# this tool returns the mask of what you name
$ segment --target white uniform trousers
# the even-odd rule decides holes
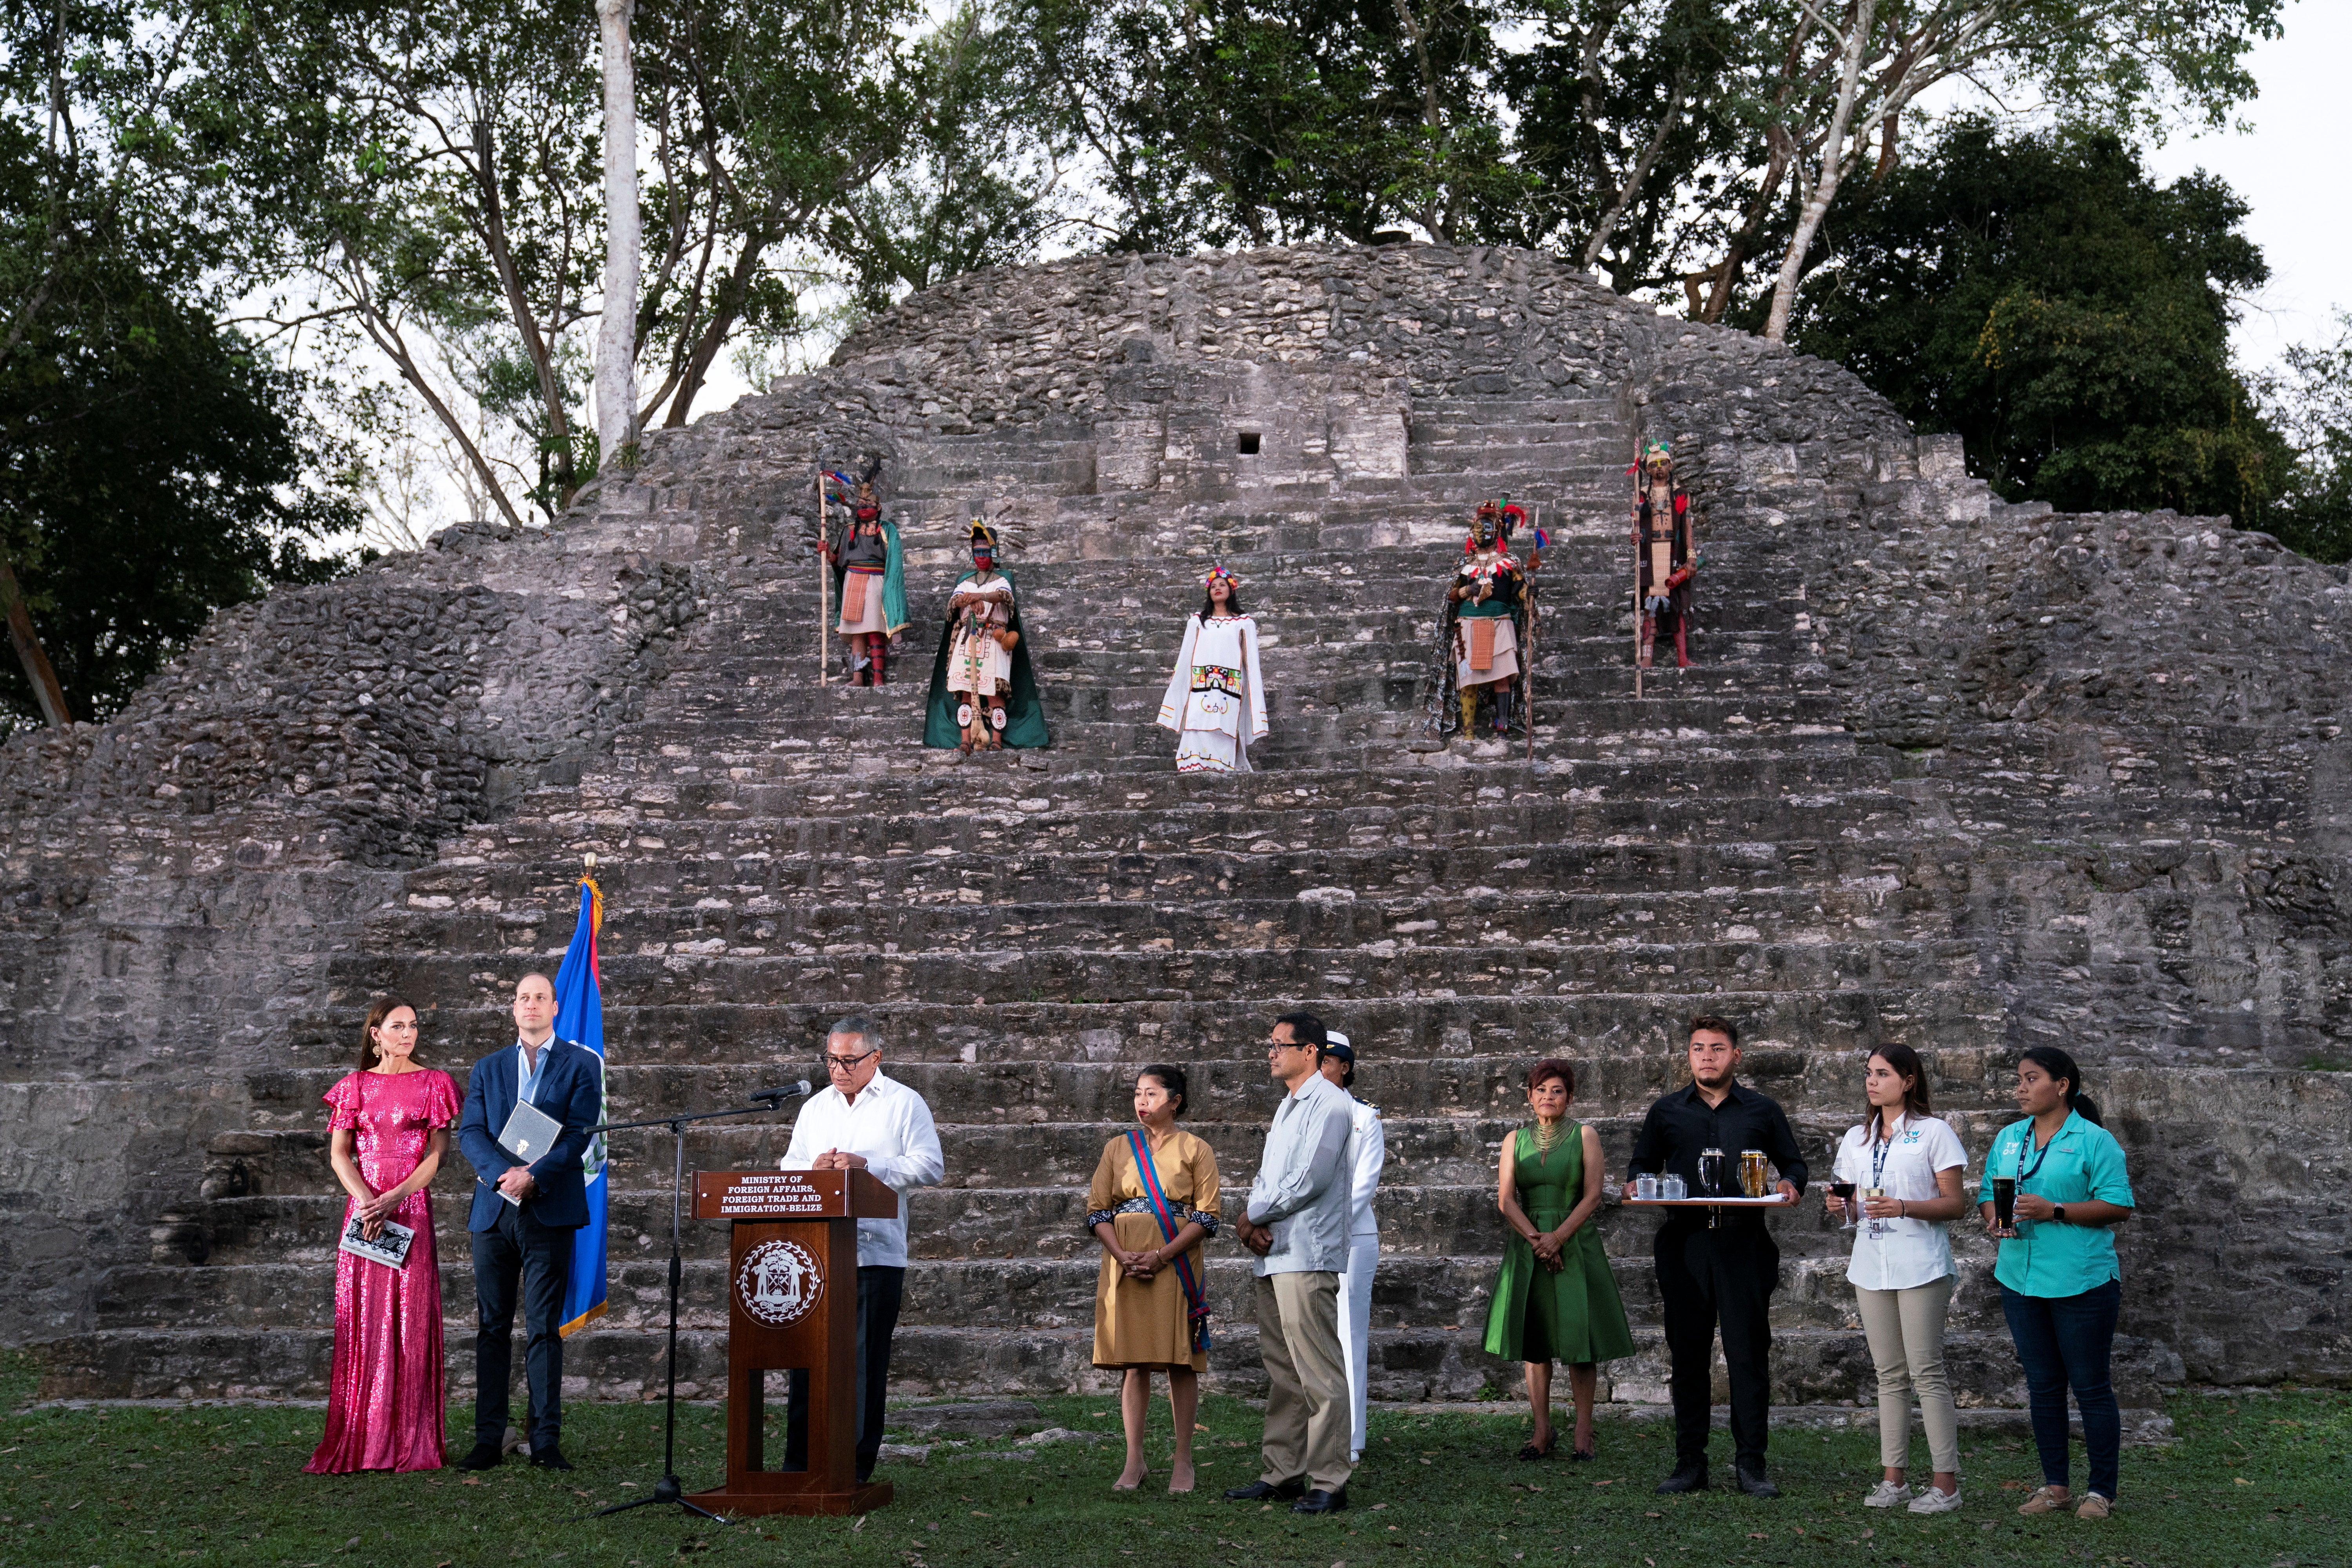
[[[1368,1346],[1372,1283],[1379,1255],[1378,1232],[1361,1232],[1349,1237],[1348,1267],[1339,1276],[1339,1304],[1344,1358],[1350,1395],[1350,1458],[1359,1458],[1367,1445]]]

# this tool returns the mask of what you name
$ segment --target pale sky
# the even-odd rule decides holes
[[[2284,37],[2260,45],[2249,58],[2261,94],[2242,113],[2248,131],[2171,138],[2145,155],[2150,174],[2168,180],[2201,167],[2221,177],[2252,206],[2244,231],[2262,248],[2273,272],[2272,281],[2246,304],[2233,340],[2247,370],[2267,369],[2288,343],[2327,342],[2335,337],[2334,310],[2352,310],[2352,271],[2345,260],[2352,247],[2352,180],[2346,172],[2352,148],[2352,5],[2344,0],[2300,0],[2285,15]]]

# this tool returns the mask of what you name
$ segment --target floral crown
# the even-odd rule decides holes
[[[1201,582],[1204,592],[1214,583],[1222,578],[1231,588],[1238,589],[1242,584],[1242,580],[1234,573],[1221,564],[1213,565]]]

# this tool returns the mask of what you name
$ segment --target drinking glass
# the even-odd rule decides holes
[[[1991,1197],[1996,1221],[1995,1236],[2006,1238],[2015,1237],[2018,1234],[2014,1220],[2014,1202],[2016,1192],[2016,1178],[1997,1176],[1990,1179]]]
[[[1725,1155],[1721,1148],[1709,1148],[1702,1151],[1698,1160],[1698,1181],[1702,1197],[1715,1197],[1723,1195]],[[1710,1229],[1718,1227],[1720,1209],[1710,1205],[1708,1212],[1708,1225]]]
[[[1880,1186],[1874,1186],[1863,1189],[1862,1195],[1864,1199],[1880,1199],[1885,1196],[1885,1189]],[[1874,1237],[1883,1237],[1885,1233],[1885,1225],[1878,1217],[1872,1216],[1868,1233]]]
[[[1851,1231],[1856,1228],[1855,1207],[1856,1184],[1848,1180],[1832,1180],[1831,1189],[1840,1201],[1844,1215],[1841,1229]]]
[[[1636,1176],[1634,1182],[1636,1198],[1646,1201],[1657,1199],[1661,1195],[1659,1178],[1653,1173],[1641,1173]]]
[[[1660,1195],[1665,1199],[1680,1201],[1689,1197],[1687,1184],[1680,1174],[1668,1173],[1660,1178]]]
[[[1766,1195],[1769,1180],[1767,1157],[1761,1150],[1748,1149],[1742,1151],[1739,1162],[1739,1179],[1743,1194],[1749,1198],[1760,1198]]]

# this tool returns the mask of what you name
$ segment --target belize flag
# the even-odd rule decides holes
[[[604,1053],[598,955],[598,936],[603,910],[601,892],[593,879],[581,879],[578,921],[554,984],[556,1037],[582,1045],[603,1059]],[[560,1316],[560,1333],[566,1338],[604,1313],[607,1306],[606,1258],[608,1185],[605,1176],[605,1141],[601,1133],[591,1140],[584,1164],[588,1222],[576,1231],[570,1275]],[[599,1121],[609,1120],[608,1085],[600,1089]]]

